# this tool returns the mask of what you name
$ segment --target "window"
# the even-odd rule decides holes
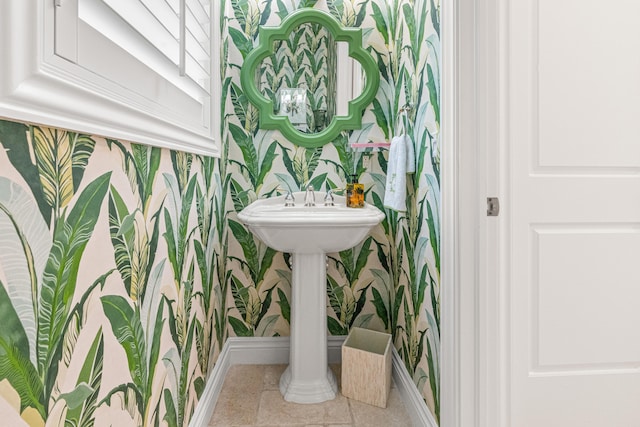
[[[0,4],[0,46],[9,57],[0,79],[0,116],[28,121],[168,148],[217,156],[220,148],[214,141],[219,131],[219,17],[219,5],[209,0],[48,0],[44,1],[11,1]]]

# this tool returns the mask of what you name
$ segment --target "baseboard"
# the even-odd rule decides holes
[[[196,409],[188,427],[207,427],[214,410],[227,373],[231,366],[237,364],[287,364],[289,359],[289,337],[260,338],[252,337],[241,338],[240,337],[228,338],[211,373]],[[408,373],[397,351],[393,349],[392,363],[393,369],[393,377],[406,409],[416,427],[437,427],[438,425]],[[341,363],[341,346],[347,336],[328,336],[328,363]]]
[[[438,427],[438,424],[415,385],[404,364],[397,350],[393,348],[392,356],[393,376],[396,386],[401,396],[406,409],[416,427]]]
[[[213,369],[210,374],[204,390],[196,407],[192,417],[189,423],[189,427],[208,427],[216,405],[218,398],[223,386],[224,380],[232,364],[230,356],[230,349],[231,345],[228,339],[222,349],[215,364]]]
[[[232,364],[252,364],[257,365],[280,364],[287,364],[289,360],[290,337],[280,337],[262,338],[254,337],[246,338],[232,337],[227,340],[229,348]],[[329,363],[339,363],[341,360],[341,348],[346,336],[329,336],[327,340],[328,354],[328,359]]]

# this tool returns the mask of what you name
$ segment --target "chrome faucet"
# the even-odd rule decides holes
[[[286,193],[284,200],[285,202],[284,206],[287,207],[291,207],[295,206],[295,197],[294,197],[292,192],[291,191],[287,191],[287,195]]]
[[[327,206],[334,206],[334,202],[333,191],[332,189],[329,189],[326,194],[324,200],[324,205]]]
[[[310,207],[315,206],[315,197],[314,188],[312,185],[308,185],[306,189],[305,199],[304,204],[305,207]]]

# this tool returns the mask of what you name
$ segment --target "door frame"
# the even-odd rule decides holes
[[[508,266],[500,265],[501,254],[508,254],[507,228],[509,224],[508,211],[508,149],[505,117],[508,110],[505,59],[508,46],[508,9],[506,0],[443,0],[441,4],[443,76],[442,81],[442,256],[441,317],[442,321],[441,354],[441,427],[496,427],[508,425],[508,377],[505,369],[509,364],[507,314],[503,302],[509,298],[506,277]],[[498,217],[486,217],[486,200],[488,196],[500,197],[503,210]]]

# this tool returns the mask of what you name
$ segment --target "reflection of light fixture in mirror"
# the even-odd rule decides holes
[[[337,41],[336,44],[336,51],[337,61],[336,68],[337,75],[335,99],[336,107],[336,115],[341,116],[348,115],[348,103],[362,93],[363,87],[363,75],[360,63],[349,56],[349,43]]]
[[[283,88],[278,91],[279,107],[278,114],[287,116],[292,125],[297,129],[303,132],[308,131],[307,120],[307,95],[305,89],[297,88]]]

